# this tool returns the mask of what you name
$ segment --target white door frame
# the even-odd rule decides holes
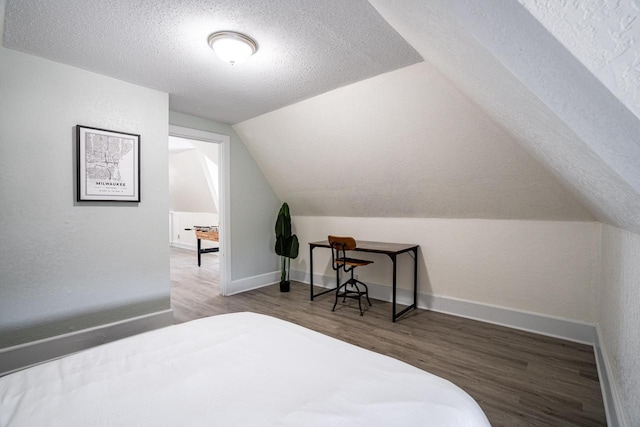
[[[219,157],[218,179],[220,184],[219,205],[219,218],[220,228],[219,232],[220,260],[220,294],[227,295],[230,288],[231,275],[230,244],[230,136],[179,126],[169,125],[169,135],[174,136],[219,144],[220,148]]]

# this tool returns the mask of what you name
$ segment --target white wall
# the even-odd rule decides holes
[[[428,63],[420,63],[346,86],[234,125],[236,129],[281,200],[286,201],[301,215],[366,217],[473,218],[583,221],[594,219],[582,203],[561,185],[553,175],[521,148],[516,140],[488,117],[478,106]]]
[[[169,203],[170,209],[174,211],[197,212],[218,212],[217,205],[218,204],[217,191],[214,199],[207,181],[207,170],[203,168],[203,164],[202,154],[193,149],[169,155]]]
[[[326,239],[328,234],[349,235],[362,240],[420,244],[418,269],[420,293],[460,299],[594,324],[597,317],[596,313],[600,225],[594,222],[562,222],[505,220],[382,218],[313,217],[293,216],[292,225],[301,242],[300,256],[292,262],[292,269],[309,273],[309,242]],[[358,269],[360,280],[380,284],[391,284],[391,261],[383,255],[357,253],[362,258],[374,260],[374,264]],[[412,284],[411,257],[402,255],[398,263],[398,287],[411,290]],[[321,273],[333,278],[334,274],[330,266],[330,251],[323,249],[314,249],[314,274]]]
[[[14,51],[1,48],[0,56],[0,348],[169,308],[169,258],[167,241],[168,217],[167,172],[168,98],[167,94]],[[136,204],[110,203],[77,203],[75,197],[75,128],[77,124],[141,134],[141,202]]]
[[[609,374],[623,409],[617,413],[625,418],[627,426],[640,426],[640,258],[640,235],[605,224],[602,234],[602,282],[600,292],[599,322],[601,343],[610,368]]]
[[[192,116],[175,112],[169,112],[169,124],[218,133],[230,136],[230,156],[231,242],[231,279],[237,280],[273,272],[279,270],[277,257],[274,252],[275,238],[274,228],[277,214],[281,203],[239,137],[231,126]]]
[[[4,31],[4,16],[5,12],[6,0],[0,0],[0,46],[2,46],[3,37]]]

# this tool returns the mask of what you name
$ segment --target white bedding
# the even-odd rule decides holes
[[[150,332],[107,344],[0,378],[0,426],[319,426],[489,426],[486,417],[474,400],[452,383],[399,361],[346,343],[279,319],[252,313],[237,313],[211,317]]]

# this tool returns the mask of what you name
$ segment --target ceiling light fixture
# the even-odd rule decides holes
[[[258,49],[258,45],[253,39],[246,35],[232,31],[219,31],[210,35],[208,39],[208,43],[220,59],[233,65],[242,62],[255,53]]]

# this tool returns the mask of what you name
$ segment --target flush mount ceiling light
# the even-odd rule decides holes
[[[253,39],[246,35],[232,31],[220,31],[210,35],[208,39],[208,43],[220,59],[233,65],[241,62],[245,60],[255,53],[258,49],[258,45]]]

